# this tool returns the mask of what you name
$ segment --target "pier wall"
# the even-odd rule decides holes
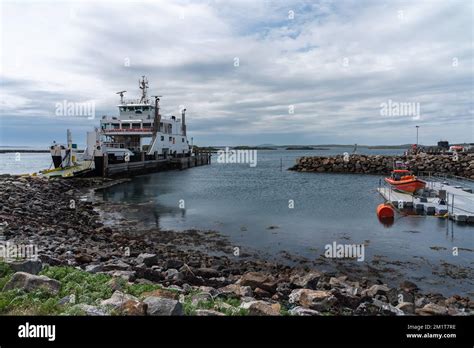
[[[102,166],[96,166],[96,168],[100,168],[96,174],[105,177],[127,177],[162,171],[177,169],[180,170],[210,164],[211,160],[211,154],[196,154],[195,156],[187,157],[163,159],[155,160],[109,164],[107,160],[102,161]]]
[[[373,155],[340,155],[329,157],[318,156],[302,157],[298,159],[296,165],[289,169],[303,172],[340,173],[379,174],[382,175],[389,174],[393,167],[394,161],[402,161],[408,164],[408,168],[415,173],[424,172],[431,172],[442,173],[474,179],[474,153],[465,154],[460,153],[456,156],[451,155],[433,155],[423,154],[403,156]]]

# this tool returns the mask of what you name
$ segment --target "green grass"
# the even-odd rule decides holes
[[[0,315],[84,315],[74,305],[69,303],[62,305],[58,303],[61,298],[74,294],[76,298],[76,303],[83,303],[91,305],[98,305],[102,300],[110,298],[114,291],[110,282],[113,277],[103,274],[93,274],[71,267],[58,266],[52,267],[47,266],[39,273],[62,283],[59,293],[54,296],[42,290],[28,293],[18,289],[6,291],[1,291],[6,283],[11,279],[13,272],[6,263],[0,261]],[[192,304],[192,297],[201,291],[192,291],[185,296],[183,306],[186,315],[195,315],[197,309],[212,309],[231,316],[240,315],[248,315],[248,310],[239,308],[241,301],[236,298],[203,300],[197,303]],[[140,298],[143,293],[163,288],[160,284],[128,284],[125,280],[118,278],[113,282],[124,292]],[[165,289],[169,291],[176,291],[171,289]]]
[[[196,310],[203,309],[211,310],[215,310],[229,316],[241,316],[248,315],[248,309],[239,308],[241,302],[237,299],[232,298],[226,299],[215,299],[199,301],[196,305],[192,303],[192,295],[186,296],[183,304],[185,315],[196,315]],[[229,308],[229,307],[225,305],[233,306]]]

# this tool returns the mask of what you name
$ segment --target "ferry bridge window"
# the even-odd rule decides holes
[[[164,136],[161,136],[161,141],[164,141]]]
[[[143,123],[143,128],[150,128],[151,127],[151,123]]]
[[[128,129],[130,128],[130,123],[122,123],[122,128],[125,129],[123,128]]]
[[[112,125],[114,129],[119,129],[120,128],[120,124],[116,123],[112,124]]]
[[[182,142],[184,143],[184,138],[182,138]]]
[[[169,141],[171,142],[172,141],[172,137],[169,137]]]
[[[132,128],[134,129],[141,128],[141,127],[140,123],[132,123]]]

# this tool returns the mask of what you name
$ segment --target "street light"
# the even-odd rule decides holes
[[[416,126],[416,145],[418,148],[418,130],[420,126],[416,125],[415,128]]]

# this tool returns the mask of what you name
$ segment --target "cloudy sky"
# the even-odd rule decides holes
[[[52,140],[65,141],[65,128],[72,128],[77,143],[83,143],[84,132],[97,124],[100,115],[116,113],[117,91],[128,90],[127,97],[138,97],[138,78],[146,74],[150,82],[150,93],[163,95],[161,106],[165,115],[177,114],[180,104],[187,108],[189,134],[198,145],[275,144],[318,144],[331,143],[388,144],[414,143],[416,138],[415,124],[420,126],[420,143],[431,144],[445,138],[453,142],[474,142],[473,83],[473,2],[469,0],[391,1],[336,0],[332,1],[243,0],[185,1],[115,1],[74,1],[1,1],[1,28],[0,145],[22,145],[47,146]],[[65,102],[95,104],[96,119],[90,120],[83,116],[56,116],[56,104]],[[382,104],[391,103],[416,103],[420,114],[382,114]]]

